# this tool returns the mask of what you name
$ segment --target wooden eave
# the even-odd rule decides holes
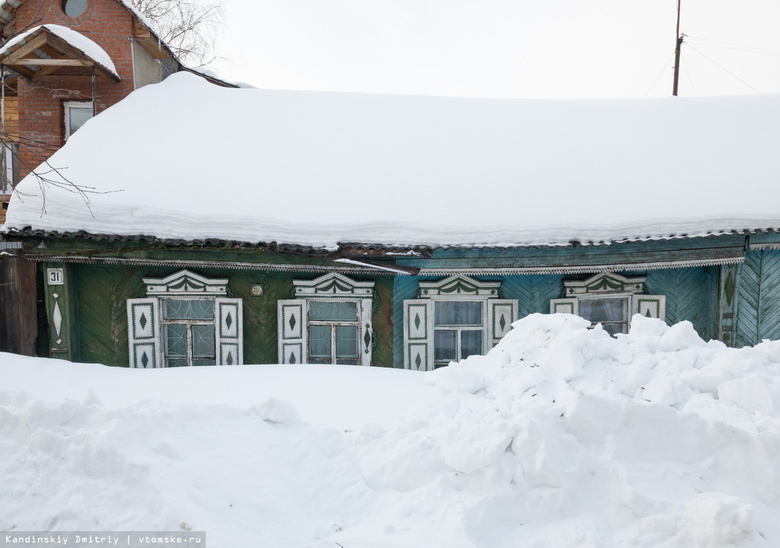
[[[112,71],[70,44],[44,27],[41,27],[24,41],[11,47],[7,53],[0,56],[0,64],[9,67],[24,77],[32,81],[47,81],[64,79],[73,80],[91,79],[91,70],[78,70],[95,68],[96,76],[102,80],[119,81],[119,77]]]
[[[174,55],[160,39],[141,21],[134,17],[133,22],[133,37],[137,43],[143,47],[148,53],[158,60],[175,59]]]

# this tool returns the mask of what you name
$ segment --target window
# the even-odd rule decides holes
[[[63,0],[62,5],[63,12],[69,17],[74,19],[79,17],[84,14],[88,7],[88,0]]]
[[[511,328],[512,322],[517,319],[517,300],[499,299],[500,281],[481,281],[465,276],[457,275],[437,281],[419,281],[420,299],[404,300],[404,367],[408,369],[429,370],[447,365],[453,361],[458,361],[473,355],[487,353]]]
[[[485,329],[483,315],[483,301],[443,301],[434,303],[434,367],[440,367],[452,361],[458,361],[474,354],[481,354],[483,350],[483,334]]]
[[[309,363],[316,364],[338,364],[357,365],[359,356],[358,342],[359,330],[358,301],[311,301],[309,305]]]
[[[601,273],[584,280],[567,280],[563,282],[567,298],[551,299],[550,306],[551,313],[568,313],[578,315],[588,320],[594,325],[601,324],[604,329],[613,336],[619,333],[629,333],[631,316],[638,313],[648,317],[665,319],[665,295],[643,295],[645,277],[626,277],[612,273]]]
[[[171,298],[161,300],[163,314],[162,315],[164,362],[165,367],[216,365],[214,299],[197,299]]]
[[[340,274],[328,274],[311,281],[297,280],[293,282],[297,299],[278,300],[279,340],[279,363],[288,364],[308,363],[319,364],[371,365],[373,339],[372,322],[373,282],[358,282]]]
[[[221,365],[231,365],[243,363],[243,315],[241,299],[227,297],[227,279],[209,279],[189,271],[183,270],[165,278],[143,280],[147,285],[146,298],[128,299],[128,333],[130,360],[130,367],[143,368]]]
[[[79,129],[90,119],[93,117],[93,106],[92,102],[64,102],[65,122],[65,138],[67,139]]]

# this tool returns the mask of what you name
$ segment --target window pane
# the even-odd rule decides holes
[[[332,302],[311,300],[309,304],[309,319],[312,321],[357,321],[357,302],[341,301]]]
[[[472,302],[444,301],[435,303],[435,312],[434,317],[435,325],[469,325],[478,326],[482,325],[482,302]]]
[[[193,362],[193,366],[211,366],[216,365],[216,361],[213,357],[209,359],[194,359]]]
[[[182,324],[167,324],[165,327],[165,357],[184,357],[186,363],[187,351],[187,332],[186,325]]]
[[[453,361],[457,359],[457,331],[451,330],[435,330],[434,335],[434,357],[435,361]]]
[[[460,332],[461,340],[461,352],[460,359],[464,359],[471,355],[478,355],[482,353],[482,331],[472,330],[464,330]]]
[[[93,117],[93,110],[91,105],[86,105],[82,106],[68,106],[68,114],[69,136],[73,134],[84,125],[84,123]]]
[[[311,325],[309,329],[309,354],[311,363],[331,363],[331,326],[326,326]]]
[[[214,320],[214,307],[213,300],[194,300],[172,299],[166,299],[164,302],[164,319],[181,320],[189,319],[194,320]]]
[[[166,358],[166,367],[187,367],[188,363],[186,358]]]
[[[627,298],[623,297],[613,297],[609,298],[595,298],[579,299],[579,315],[593,323],[612,322],[621,322],[626,321]]]
[[[209,325],[192,325],[193,358],[215,358],[215,326],[211,324]]]
[[[624,323],[616,323],[614,324],[602,324],[602,326],[609,334],[613,336],[619,333],[627,333],[627,325]]]
[[[355,326],[336,326],[336,353],[337,363],[351,364],[347,361],[356,363],[358,355],[358,328]]]
[[[77,18],[84,14],[88,6],[88,0],[65,0],[63,3],[63,9],[68,17]]]

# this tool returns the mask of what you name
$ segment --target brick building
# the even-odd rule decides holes
[[[147,84],[159,82],[172,72],[186,70],[165,43],[161,42],[142,15],[125,0],[0,0],[0,24],[2,28],[2,44],[0,48],[0,67],[4,84],[2,91],[2,130],[4,154],[0,166],[3,210],[0,214],[0,226],[4,220],[6,207],[14,184],[47,159],[88,119],[124,98],[134,90]]]

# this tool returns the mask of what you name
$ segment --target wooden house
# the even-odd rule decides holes
[[[186,69],[148,25],[146,20],[126,0],[1,0],[0,5],[0,25],[2,29],[0,48],[0,79],[3,83],[1,98],[2,148],[4,153],[0,159],[0,225],[15,184],[59,148],[89,119],[122,99],[134,90],[151,83],[159,82],[171,73]]]
[[[615,336],[628,331],[634,313],[674,322],[690,321],[701,336],[738,347],[780,337],[780,125],[780,96],[610,101],[491,100],[225,89],[180,73],[138,91],[96,119],[50,159],[50,165],[68,170],[67,182],[52,173],[27,176],[11,204],[3,235],[4,261],[25,274],[11,284],[21,293],[35,286],[38,298],[3,318],[30,326],[14,344],[41,355],[133,367],[255,363],[330,363],[428,370],[490,349],[520,317],[535,313],[575,313]]]

